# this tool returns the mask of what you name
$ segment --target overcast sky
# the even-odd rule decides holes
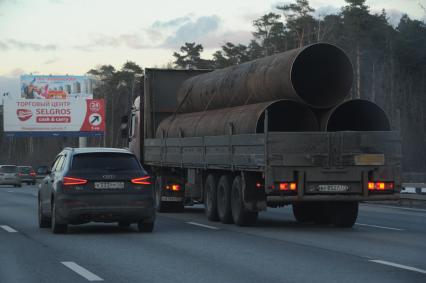
[[[227,41],[238,43],[247,43],[251,36],[253,20],[274,9],[277,3],[295,1],[263,0],[135,0],[0,0],[0,92],[7,90],[7,78],[16,78],[23,73],[46,74],[84,74],[90,69],[103,64],[110,64],[118,68],[127,60],[133,61],[143,67],[161,66],[173,60],[172,54],[186,41],[202,43],[206,50],[206,55],[210,54]],[[395,21],[403,12],[417,19],[425,18],[425,13],[419,6],[419,2],[426,6],[426,0],[368,0],[367,3],[372,11],[379,11],[384,7]],[[310,4],[321,15],[338,11],[345,4],[345,0],[311,0]]]

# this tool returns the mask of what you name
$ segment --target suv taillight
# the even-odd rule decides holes
[[[67,176],[63,178],[63,185],[66,186],[80,185],[84,185],[88,183],[89,182],[85,179],[72,177],[67,177]]]
[[[143,177],[142,177],[131,179],[131,183],[141,185],[151,185],[150,176],[145,176]]]

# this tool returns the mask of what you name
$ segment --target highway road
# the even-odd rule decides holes
[[[260,214],[258,225],[254,227],[241,227],[206,221],[202,207],[187,207],[184,213],[157,214],[156,228],[152,234],[138,233],[135,225],[127,229],[121,229],[115,224],[89,224],[78,226],[70,226],[68,234],[54,235],[47,229],[38,229],[36,211],[37,189],[33,186],[18,188],[0,187],[0,283],[31,282],[84,282],[93,281],[116,282],[321,282],[426,282],[426,209],[408,209],[367,204],[362,205],[357,223],[353,229],[341,229],[325,226],[297,224],[289,207],[273,209]]]

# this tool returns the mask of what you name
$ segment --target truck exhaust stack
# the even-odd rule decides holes
[[[183,113],[203,111],[283,99],[292,99],[306,104],[314,108],[324,109],[333,107],[342,101],[350,90],[353,79],[353,74],[351,62],[343,50],[333,45],[324,43],[319,43],[263,58],[193,77],[184,82],[178,93],[178,101],[180,106],[178,112]]]
[[[379,106],[372,102],[365,100],[357,99],[344,102],[333,109],[326,114],[323,119],[322,128],[327,131],[390,131],[391,129],[389,120],[385,112]]]
[[[306,106],[298,102],[290,100],[273,101],[228,108],[199,112],[180,114],[168,118],[162,121],[159,126],[156,135],[158,138],[163,137],[188,137],[211,136],[221,135],[234,134],[252,134],[264,132],[264,123],[265,111],[268,111],[268,119],[269,131],[283,132],[290,131],[294,132],[307,131],[317,131],[319,127],[317,120],[313,112]]]

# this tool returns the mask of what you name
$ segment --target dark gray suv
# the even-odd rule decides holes
[[[133,154],[127,150],[107,148],[65,148],[56,158],[49,173],[42,181],[39,187],[38,198],[38,210],[39,228],[51,227],[54,233],[66,233],[68,224],[82,224],[90,222],[118,222],[120,227],[129,227],[131,223],[137,223],[140,232],[153,232],[155,218],[154,195],[150,177]]]

